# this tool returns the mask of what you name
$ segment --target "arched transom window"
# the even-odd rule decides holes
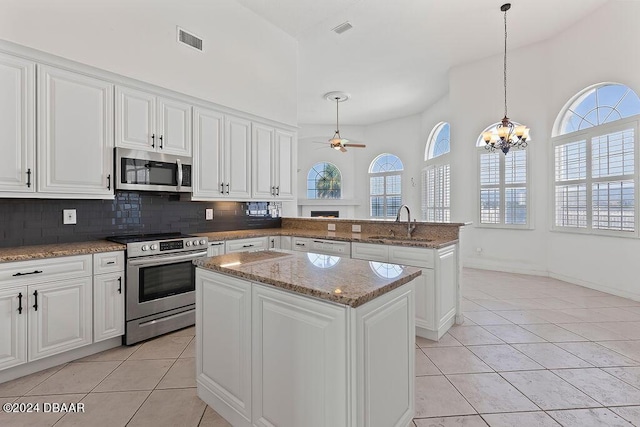
[[[307,177],[307,199],[341,199],[341,174],[339,170],[334,164],[327,162],[321,162],[314,165],[309,171]]]
[[[638,183],[638,168],[636,162],[636,149],[640,116],[640,100],[635,92],[624,85],[607,83],[589,87],[576,95],[567,104],[556,119],[555,136],[552,140],[554,156],[554,221],[553,228],[557,230],[637,236],[637,221],[638,203],[635,194]]]
[[[434,127],[428,139],[425,150],[425,159],[427,165],[422,172],[422,219],[426,221],[435,222],[448,222],[450,219],[450,166],[449,162],[450,142],[450,123],[442,122]]]
[[[486,143],[483,138],[483,133],[489,131],[496,131],[498,123],[494,123],[479,134],[476,144],[479,153],[479,223],[484,226],[503,227],[527,227],[529,223],[528,167],[527,150],[523,149],[510,150],[506,155],[500,151],[490,152],[485,149]],[[519,122],[513,124],[518,126]]]
[[[402,203],[402,186],[401,175],[404,168],[402,162],[397,156],[387,153],[383,153],[375,158],[370,165],[369,171],[370,179],[370,216],[376,218],[395,218],[398,210]]]

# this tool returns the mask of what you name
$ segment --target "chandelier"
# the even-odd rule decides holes
[[[529,135],[529,129],[523,125],[516,125],[507,117],[507,12],[511,7],[511,3],[506,3],[499,8],[504,14],[504,65],[503,69],[504,81],[504,116],[494,129],[483,133],[483,139],[486,143],[485,148],[492,152],[500,150],[506,155],[511,147],[520,148],[526,148]]]

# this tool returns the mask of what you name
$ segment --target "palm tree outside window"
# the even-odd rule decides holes
[[[341,174],[339,169],[334,164],[327,162],[321,162],[316,164],[309,170],[307,178],[307,199],[341,199]]]

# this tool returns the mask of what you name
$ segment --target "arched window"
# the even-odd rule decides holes
[[[554,153],[554,229],[559,230],[637,236],[636,215],[639,206],[635,196],[635,189],[638,184],[638,169],[636,162],[637,135],[640,118],[640,100],[635,92],[624,85],[605,83],[586,88],[571,99],[557,117],[552,142]]]
[[[494,123],[479,134],[476,145],[479,153],[479,223],[484,226],[505,227],[527,227],[529,222],[528,162],[527,149],[512,149],[505,155],[500,151],[490,152],[485,149],[486,143],[483,138],[483,132],[496,130],[498,123]],[[518,126],[519,122],[513,124]]]
[[[449,156],[447,155],[450,151],[450,123],[442,122],[435,126],[430,135],[425,148],[425,159],[427,165],[422,172],[422,219],[426,221],[435,222],[448,222],[450,219],[450,173]]]
[[[388,218],[395,217],[399,208],[402,204],[401,183],[401,174],[404,168],[402,162],[397,156],[387,153],[383,153],[375,158],[372,162],[369,169],[370,181],[370,216],[376,218]]]
[[[450,153],[450,125],[446,122],[441,122],[433,129],[428,139],[425,151],[425,161],[429,160],[442,155]]]
[[[321,162],[314,165],[309,171],[307,177],[307,199],[341,199],[341,174],[339,170],[334,164],[327,162]]]

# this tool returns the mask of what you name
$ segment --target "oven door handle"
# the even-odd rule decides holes
[[[143,259],[132,259],[128,260],[128,265],[133,266],[147,266],[163,264],[168,264],[185,261],[202,257],[206,256],[208,252],[204,251],[186,255],[169,256],[155,257],[147,257]]]

